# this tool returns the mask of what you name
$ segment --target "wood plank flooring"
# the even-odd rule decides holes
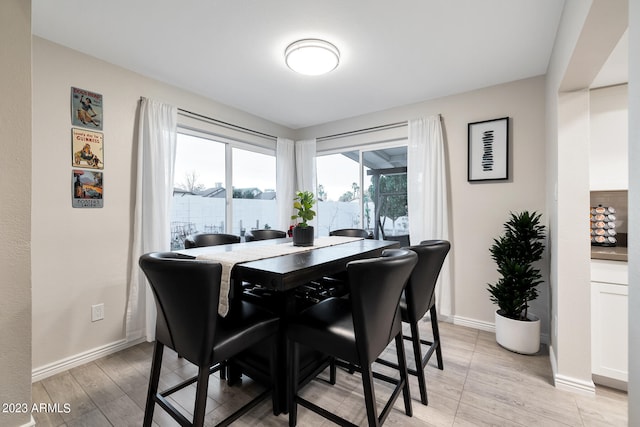
[[[447,323],[440,324],[445,370],[437,370],[434,356],[427,367],[428,407],[420,404],[417,379],[411,375],[413,417],[409,418],[404,413],[401,397],[384,425],[398,426],[627,426],[627,396],[625,392],[599,387],[595,396],[585,396],[556,389],[552,385],[552,374],[546,349],[533,356],[518,355],[503,349],[497,345],[493,334]],[[48,378],[33,384],[33,403],[57,404],[60,409],[68,403],[71,411],[64,410],[33,413],[38,426],[141,426],[153,344],[142,343],[117,353]],[[331,386],[322,381],[312,381],[301,393],[313,401],[360,425],[367,425],[359,374],[351,375],[339,369],[337,385]],[[213,425],[262,389],[245,376],[241,386],[230,387],[215,374],[210,380],[207,425]],[[165,351],[161,386],[169,386],[195,374],[195,368],[171,351]],[[287,426],[287,415],[273,416],[269,399],[236,422],[233,426]],[[300,406],[298,426],[320,427],[334,425]],[[191,386],[175,395],[172,399],[188,413],[192,410],[195,387]],[[153,419],[157,426],[173,426],[178,425],[157,406]],[[376,381],[376,391],[379,403],[387,397],[390,389],[385,383]],[[427,320],[421,323],[421,331],[427,339],[431,336],[430,324]],[[407,358],[411,367],[412,352],[407,342]],[[394,350],[389,348],[386,356],[393,360]],[[380,365],[380,372],[389,369]]]

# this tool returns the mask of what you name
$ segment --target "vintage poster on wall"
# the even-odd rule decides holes
[[[94,169],[104,169],[103,133],[95,132],[76,128],[72,128],[72,166],[77,167],[84,167]]]
[[[72,125],[92,129],[103,130],[103,100],[102,95],[82,89],[71,87],[71,109]]]
[[[77,208],[103,208],[103,172],[75,169],[72,172],[72,207]]]

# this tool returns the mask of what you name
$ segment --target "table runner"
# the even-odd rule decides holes
[[[223,317],[227,315],[229,308],[228,298],[230,287],[231,272],[235,264],[280,256],[307,251],[319,248],[342,244],[363,239],[358,237],[332,236],[314,238],[314,245],[306,247],[294,246],[292,242],[270,245],[265,245],[245,246],[236,250],[225,252],[214,252],[202,254],[196,257],[197,260],[213,261],[221,264],[222,268],[218,313]]]

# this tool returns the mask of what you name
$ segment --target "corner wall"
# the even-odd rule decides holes
[[[0,164],[0,191],[2,198],[0,210],[0,280],[2,291],[0,302],[0,340],[2,347],[0,351],[0,403],[29,405],[28,411],[0,411],[0,425],[5,426],[25,425],[30,422],[31,388],[31,260],[30,252],[31,166],[32,101],[31,86],[31,2],[22,0],[3,0],[0,4],[0,77],[0,143],[1,147]]]

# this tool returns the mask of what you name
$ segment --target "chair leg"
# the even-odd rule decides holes
[[[207,395],[208,385],[210,372],[208,367],[199,367],[196,391],[196,398],[194,408],[193,427],[200,427],[204,425],[204,420],[206,411]]]
[[[158,388],[161,369],[164,345],[156,341],[154,345],[154,352],[153,356],[147,397],[143,425],[145,427],[150,427],[152,424],[153,415],[155,406],[155,398]]]
[[[297,424],[297,404],[296,400],[298,389],[299,349],[298,343],[288,341],[288,350],[290,355],[289,364],[290,369],[288,377],[289,377],[289,383],[287,389],[287,398],[289,414],[289,427],[295,427]]]
[[[397,350],[398,367],[400,376],[400,381],[404,381],[403,394],[406,415],[410,417],[412,416],[412,406],[409,385],[409,380],[404,347],[402,332],[401,332],[395,337],[395,342]]]
[[[231,359],[230,361],[226,361],[226,378],[228,386],[232,386],[240,383],[242,375],[241,370]]]
[[[219,375],[221,380],[226,380],[227,361],[221,361],[220,364]]]
[[[412,322],[410,325],[411,333],[411,339],[413,346],[413,350],[415,363],[416,375],[418,379],[421,403],[428,406],[428,402],[424,367],[422,361],[421,341],[420,340],[418,325]]]
[[[430,310],[430,315],[433,334],[433,342],[436,347],[436,351],[437,363],[439,369],[443,371],[443,360],[441,348],[441,343],[439,333],[439,329],[437,317],[437,313],[435,305],[433,305]]]
[[[336,373],[337,375],[336,369],[336,365],[335,358],[332,358],[330,364],[330,377],[329,382],[331,385],[335,385],[336,383]]]
[[[379,422],[377,413],[375,392],[373,386],[373,374],[371,364],[365,362],[362,366],[362,380],[368,423],[368,427],[379,427],[380,423]]]
[[[272,409],[273,415],[277,416],[281,411],[281,405],[280,403],[281,395],[284,391],[280,384],[278,373],[277,359],[278,353],[277,340],[273,339],[271,343],[271,352],[269,364],[270,368],[270,375],[272,382],[272,390],[271,394],[272,402]],[[285,382],[285,391],[287,385]],[[285,396],[285,399],[288,399],[288,396]]]

